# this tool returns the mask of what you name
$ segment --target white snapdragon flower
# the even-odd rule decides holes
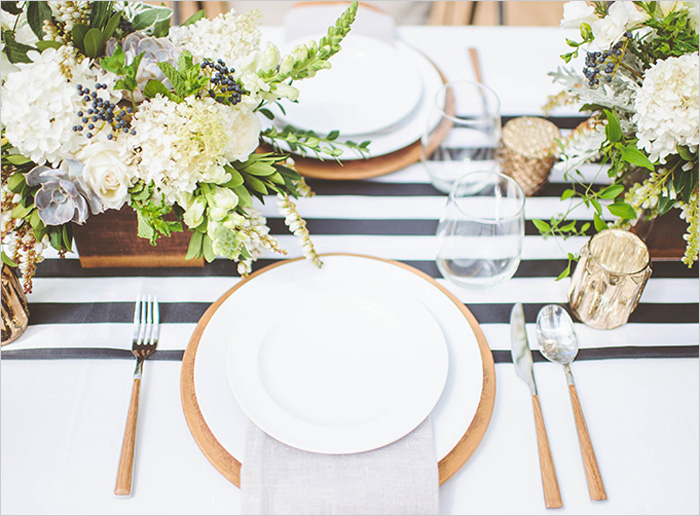
[[[621,39],[626,31],[636,26],[646,19],[646,14],[638,9],[632,2],[622,1],[615,1],[609,9],[608,13],[605,17],[594,22],[591,26],[594,37],[591,47],[597,50],[605,50]]]
[[[93,192],[98,196],[105,208],[110,209],[120,209],[129,198],[128,189],[133,183],[134,177],[134,170],[129,167],[130,154],[125,145],[117,140],[109,140],[105,138],[100,141],[96,141],[87,146],[76,156],[83,164],[83,178]]]
[[[196,197],[189,205],[183,216],[185,224],[190,228],[195,228],[202,224],[204,217],[204,213],[206,209],[206,202],[204,198]]]
[[[677,57],[670,57],[653,65],[645,74],[643,84],[636,96],[634,120],[637,126],[638,147],[648,153],[651,161],[665,163],[665,158],[671,154],[676,154],[676,145],[687,146],[696,151],[699,144],[699,127],[698,112],[700,108],[699,101],[699,54],[695,53]]]
[[[569,1],[563,5],[563,17],[559,25],[564,28],[579,28],[582,23],[586,23],[591,26],[598,19],[595,13],[595,8],[582,1]]]

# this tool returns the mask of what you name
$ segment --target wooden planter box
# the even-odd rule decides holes
[[[687,242],[682,238],[687,230],[687,223],[679,218],[680,210],[674,208],[662,216],[650,221],[643,220],[638,223],[630,230],[645,241],[652,259],[663,261],[668,261],[679,260],[684,256]]]
[[[205,260],[185,260],[191,232],[187,230],[172,233],[170,237],[160,237],[155,246],[150,245],[149,241],[138,236],[137,228],[138,224],[136,213],[127,205],[120,210],[108,210],[98,215],[92,215],[84,225],[73,224],[74,238],[81,266],[85,268],[129,267],[203,267]]]

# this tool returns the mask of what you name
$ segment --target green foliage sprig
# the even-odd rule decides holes
[[[286,143],[292,152],[297,152],[301,155],[314,154],[318,160],[323,160],[325,156],[329,156],[337,160],[344,152],[339,145],[355,151],[364,157],[368,153],[370,142],[369,140],[358,143],[351,141],[338,142],[339,131],[332,131],[325,136],[322,136],[311,130],[302,130],[287,124],[282,130],[272,127],[264,130],[260,135],[277,149],[280,149],[278,141]]]

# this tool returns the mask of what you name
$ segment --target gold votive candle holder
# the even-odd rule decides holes
[[[518,117],[509,121],[504,127],[502,131],[501,145],[499,149],[499,160],[502,173],[511,177],[518,182],[527,196],[531,196],[542,188],[547,182],[549,174],[557,156],[557,141],[561,136],[560,132],[556,125],[549,121],[538,117]]]
[[[27,301],[21,284],[15,273],[15,270],[3,263],[1,273],[1,292],[2,298],[1,317],[2,321],[1,332],[1,345],[6,345],[15,340],[24,333],[27,327],[29,319],[29,313]]]
[[[650,255],[646,245],[639,237],[628,231],[620,229],[608,229],[600,232],[591,238],[581,251],[579,260],[572,278],[568,294],[568,301],[572,311],[577,318],[588,326],[599,329],[611,329],[625,324],[637,305],[648,279],[651,275]]]

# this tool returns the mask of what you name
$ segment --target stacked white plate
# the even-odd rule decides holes
[[[343,41],[342,50],[331,58],[332,69],[319,71],[314,78],[293,82],[300,92],[297,104],[285,100],[281,104],[285,112],[275,106],[275,124],[280,127],[289,124],[303,130],[311,130],[322,136],[336,130],[340,132],[339,141],[351,140],[357,143],[370,140],[369,157],[382,156],[404,148],[419,140],[426,128],[434,99],[442,84],[442,80],[436,68],[424,55],[408,45],[398,40],[391,44],[381,40],[358,34],[350,34]],[[289,53],[298,43],[305,43],[315,38],[306,37],[302,40],[290,42],[281,49]],[[363,159],[358,153],[344,152],[342,160]]]

